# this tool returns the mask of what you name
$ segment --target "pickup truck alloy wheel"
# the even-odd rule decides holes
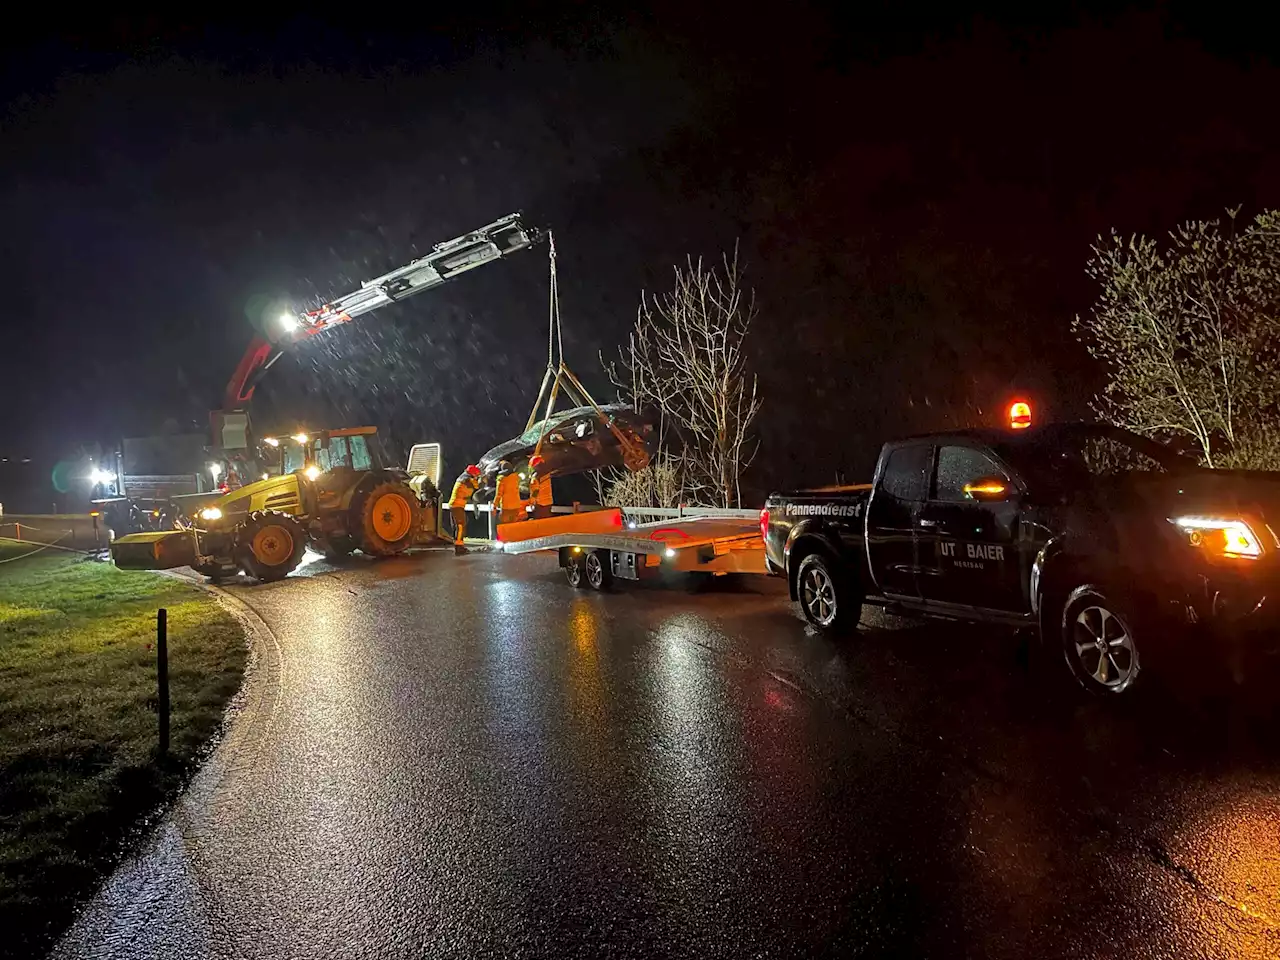
[[[802,558],[797,575],[797,592],[803,613],[808,621],[823,630],[836,632],[856,625],[860,615],[861,602],[841,579],[843,572],[834,566],[827,557],[819,553],[812,553]]]
[[[1140,670],[1140,660],[1133,631],[1129,623],[1106,597],[1093,591],[1077,591],[1064,611],[1064,653],[1074,675],[1085,688],[1099,693],[1120,693],[1132,685]]]
[[[822,566],[814,565],[803,574],[800,586],[801,600],[813,620],[821,626],[826,626],[835,621],[837,610],[837,601],[834,584],[828,572]]]

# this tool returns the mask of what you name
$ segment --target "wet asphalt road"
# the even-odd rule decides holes
[[[1207,701],[1163,678],[1130,703],[1083,703],[1014,636],[872,616],[857,637],[838,643],[806,632],[776,581],[721,582],[710,592],[634,588],[607,595],[570,591],[551,560],[428,553],[374,564],[355,557],[340,569],[316,561],[281,584],[231,587],[272,629],[227,739],[141,855],[118,872],[57,951],[63,957],[799,957],[803,956],[1246,957],[1280,956],[1280,751],[1267,680]]]

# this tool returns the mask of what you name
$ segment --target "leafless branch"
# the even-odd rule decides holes
[[[758,446],[750,430],[761,406],[756,377],[749,372],[743,344],[758,313],[753,290],[745,289],[736,245],[732,258],[724,255],[721,266],[708,268],[700,258],[675,267],[672,289],[659,295],[643,292],[632,332],[615,361],[604,363],[613,385],[637,408],[652,406],[660,412],[659,443],[674,448],[668,460],[688,502],[709,502],[728,507],[740,505],[740,477],[754,458]]]
[[[1148,435],[1184,435],[1193,439],[1209,467],[1249,459],[1240,447],[1273,436],[1268,425],[1276,417],[1280,386],[1280,212],[1265,211],[1243,230],[1236,230],[1235,211],[1228,211],[1230,230],[1224,235],[1219,220],[1189,222],[1172,231],[1164,249],[1145,236],[1098,238],[1086,272],[1100,284],[1100,295],[1089,317],[1075,319],[1075,329],[1092,354],[1107,365],[1109,381],[1094,405],[1099,413],[1115,422]]]

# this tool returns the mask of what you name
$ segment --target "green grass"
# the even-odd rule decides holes
[[[155,574],[123,571],[67,553],[46,551],[23,557],[31,547],[0,541],[0,931],[0,956],[34,955],[67,925],[75,909],[136,836],[138,826],[176,794],[220,727],[226,704],[239,687],[247,652],[240,624],[204,591]],[[155,612],[161,606],[168,608],[172,746],[166,758],[157,753]]]

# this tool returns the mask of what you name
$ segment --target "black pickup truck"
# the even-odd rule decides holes
[[[871,485],[773,494],[760,515],[769,572],[786,578],[808,621],[827,631],[856,626],[863,603],[961,620],[1036,627],[1044,642],[1060,645],[1072,674],[1089,691],[1117,694],[1130,688],[1140,671],[1140,656],[1149,662],[1176,649],[1205,656],[1246,652],[1276,629],[1280,581],[1280,473],[1206,470],[1162,444],[1114,427],[1090,424],[1054,424],[1015,431],[973,430],[906,438],[883,446]]]

